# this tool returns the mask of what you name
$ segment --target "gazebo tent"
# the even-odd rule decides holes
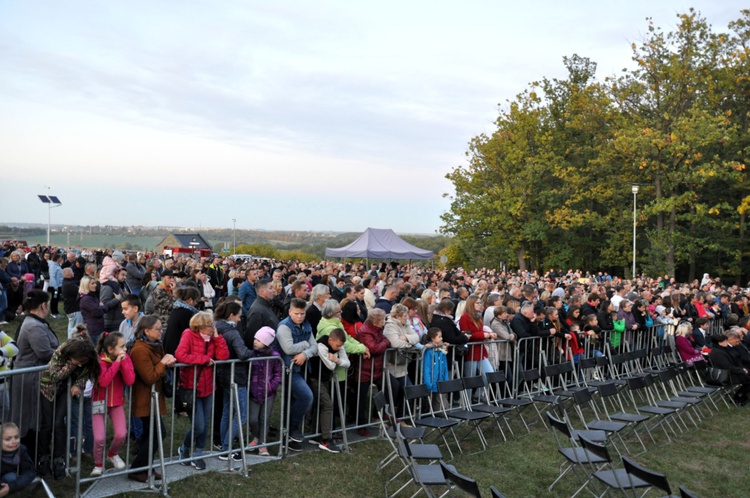
[[[326,248],[325,257],[350,258],[387,259],[417,259],[421,260],[432,259],[433,252],[416,247],[406,242],[390,229],[380,229],[368,228],[357,239],[347,246],[336,248]]]

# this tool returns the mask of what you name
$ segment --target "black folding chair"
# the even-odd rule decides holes
[[[412,479],[406,485],[410,484],[412,481],[421,488],[429,498],[436,498],[436,495],[431,488],[433,486],[447,486],[448,482],[444,477],[441,465],[431,464],[418,464],[412,454],[410,448],[403,437],[400,432],[400,427],[397,427],[397,437],[396,439],[399,453],[402,457]],[[387,491],[387,483],[386,486],[386,496],[390,497],[395,495],[389,495]],[[399,489],[400,492],[405,486]],[[419,493],[415,493],[414,496]]]
[[[381,433],[386,439],[392,447],[392,451],[385,457],[381,460],[376,468],[376,472],[379,472],[398,458],[398,453],[396,441],[396,429],[397,423],[389,410],[389,406],[386,400],[386,396],[384,392],[380,390],[373,398],[379,420]],[[417,440],[421,443],[426,431],[424,427],[402,427],[402,434],[408,440]]]
[[[503,439],[507,441],[504,431],[500,422],[502,419],[513,436],[513,432],[506,415],[513,410],[508,407],[500,406],[490,403],[491,399],[490,395],[487,389],[487,383],[483,375],[467,377],[462,378],[464,390],[471,392],[478,390],[484,395],[479,398],[488,399],[488,403],[475,403],[468,405],[470,410],[487,414],[494,419]],[[464,398],[468,401],[468,395]]]
[[[443,418],[435,416],[430,399],[431,394],[427,386],[423,384],[405,386],[405,394],[408,416],[414,426],[428,429],[431,433],[436,432],[443,442],[452,459],[453,455],[446,437],[446,433],[450,432],[460,451],[460,445],[453,429],[455,426],[459,425],[460,421],[452,418]],[[427,414],[423,413],[422,409],[425,404],[427,405]],[[413,407],[414,404],[418,405]]]
[[[635,476],[629,476],[624,468],[615,468],[609,452],[605,446],[594,442],[582,436],[580,440],[583,448],[589,452],[605,460],[605,462],[597,468],[593,463],[589,463],[591,473],[588,481],[574,493],[571,498],[577,496],[582,490],[586,489],[591,482],[597,481],[604,486],[604,492],[594,496],[601,497],[609,493],[611,489],[622,491],[624,493],[632,489],[646,488],[651,485]]]
[[[577,438],[574,438],[572,431],[567,422],[558,418],[547,412],[546,414],[552,428],[557,444],[559,453],[567,460],[561,464],[559,476],[553,481],[547,490],[550,492],[560,480],[572,471],[582,485],[587,481],[588,477],[587,467],[591,460],[598,465],[605,463],[605,460],[590,453],[578,445]]]
[[[668,498],[673,496],[669,484],[665,475],[660,473],[654,472],[639,465],[627,457],[622,457],[624,468],[631,482],[631,488],[636,498],[638,497],[634,483],[634,479],[646,482],[649,486],[640,497],[645,496],[651,487],[655,487],[667,493]]]
[[[441,395],[440,400],[442,414],[448,419],[454,419],[460,421],[460,425],[467,425],[468,429],[457,441],[459,451],[463,453],[460,443],[473,432],[476,432],[481,443],[483,450],[487,450],[488,445],[481,428],[481,422],[489,418],[490,414],[461,408],[455,409],[445,406],[443,399],[457,397],[464,400],[464,406],[468,406],[471,401],[466,399],[467,397],[462,379],[452,379],[454,380],[442,381],[437,382],[438,391]]]
[[[444,461],[440,461],[440,465],[443,472],[443,476],[449,484],[450,489],[452,489],[451,484],[458,488],[465,493],[475,498],[481,498],[481,493],[477,481],[458,473],[455,469],[455,467],[447,465]]]
[[[526,399],[515,398],[510,395],[511,393],[508,380],[505,372],[493,372],[485,374],[487,382],[488,403],[493,405],[510,408],[509,416],[514,414],[517,415],[527,432],[530,433],[530,429],[522,413],[527,407],[533,405],[533,401]]]

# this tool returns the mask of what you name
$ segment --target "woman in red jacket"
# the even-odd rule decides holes
[[[459,321],[459,329],[465,334],[469,335],[469,343],[478,343],[487,340],[493,340],[497,339],[497,335],[493,332],[485,332],[483,324],[483,315],[484,307],[479,297],[475,295],[471,295],[466,301],[464,312]],[[488,358],[488,353],[486,347],[480,343],[469,347],[469,351],[464,364],[464,373],[466,377],[475,376],[478,370],[481,374],[490,373],[494,371]]]
[[[199,312],[190,319],[190,328],[183,332],[175,355],[178,362],[197,366],[182,368],[180,372],[180,385],[183,402],[193,400],[188,410],[192,425],[185,435],[183,443],[178,450],[182,465],[191,465],[198,470],[204,470],[207,466],[201,458],[206,439],[213,401],[214,385],[213,378],[214,360],[228,360],[229,351],[224,339],[215,329],[212,312]],[[193,441],[195,444],[194,459],[189,461]]]
[[[370,354],[369,358],[361,357],[357,374],[358,390],[358,408],[357,425],[364,425],[370,423],[369,416],[371,412],[369,402],[370,398],[369,393],[371,383],[380,386],[383,372],[385,352],[390,346],[390,340],[383,335],[383,329],[386,317],[386,312],[378,308],[369,309],[367,318],[359,331],[358,340],[368,348]],[[370,431],[364,427],[357,430],[359,435],[366,437],[372,436]]]

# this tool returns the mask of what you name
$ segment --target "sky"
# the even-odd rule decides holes
[[[37,194],[57,195],[63,204],[52,211],[52,224],[228,227],[274,230],[361,231],[368,227],[391,228],[400,233],[436,233],[453,187],[444,175],[467,162],[467,144],[475,135],[492,132],[499,109],[531,83],[542,78],[565,78],[562,57],[577,54],[597,62],[599,79],[632,66],[630,43],[642,41],[650,17],[667,31],[676,26],[677,14],[694,7],[720,32],[748,6],[738,1],[591,1],[467,2],[425,1],[150,1],[0,1],[0,169],[3,187],[0,197],[0,223],[46,223],[48,213]]]

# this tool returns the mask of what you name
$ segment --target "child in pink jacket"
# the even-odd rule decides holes
[[[113,427],[114,437],[107,453],[107,460],[118,470],[125,469],[126,465],[118,453],[124,442],[127,434],[127,425],[124,407],[125,401],[125,386],[131,386],[135,380],[135,374],[132,362],[126,351],[126,343],[123,335],[118,332],[104,333],[100,336],[97,346],[101,371],[99,378],[94,387],[92,403],[92,425],[94,437],[94,458],[95,466],[90,476],[100,476],[103,470],[104,448],[106,436],[105,425],[105,413],[109,414]]]

